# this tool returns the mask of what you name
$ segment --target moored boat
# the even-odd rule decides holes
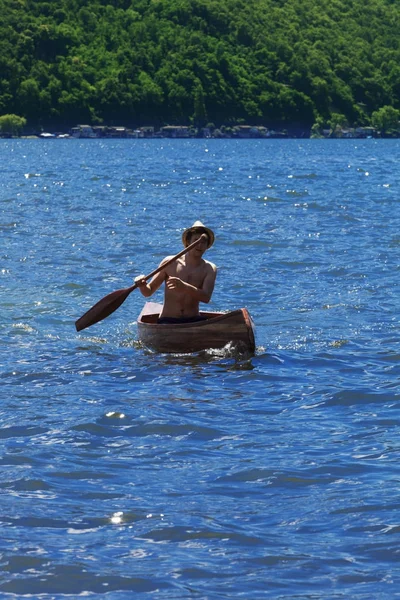
[[[139,340],[147,347],[158,352],[167,353],[189,353],[209,349],[214,349],[222,348],[230,343],[237,346],[239,350],[255,353],[255,339],[252,319],[247,309],[243,308],[228,312],[209,312],[203,311],[199,313],[207,319],[191,323],[169,324],[158,324],[157,321],[163,305],[157,303],[149,302],[144,305],[137,321]]]

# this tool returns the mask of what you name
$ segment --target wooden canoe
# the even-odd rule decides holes
[[[200,315],[205,316],[206,320],[192,323],[178,324],[158,324],[157,320],[162,309],[162,305],[157,303],[149,302],[146,303],[137,320],[138,338],[143,345],[158,352],[167,353],[190,353],[208,349],[221,348],[230,343],[237,346],[239,350],[251,353],[255,353],[255,339],[252,319],[247,309],[243,308],[224,313],[220,312],[200,312]]]

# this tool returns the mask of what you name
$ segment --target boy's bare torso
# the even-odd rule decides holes
[[[163,309],[160,317],[187,318],[196,317],[199,313],[199,302],[194,298],[187,294],[185,290],[175,289],[168,289],[166,284]],[[185,256],[173,263],[165,270],[167,279],[171,277],[176,277],[189,284],[197,288],[202,288],[205,279],[212,269],[212,264],[202,258],[198,265],[195,266],[186,264]]]

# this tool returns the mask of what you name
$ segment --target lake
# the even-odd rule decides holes
[[[399,596],[399,513],[400,335],[399,331],[400,171],[400,140],[81,140],[0,140],[0,303],[1,400],[0,597],[53,599],[85,597],[118,600],[316,599],[389,600]],[[182,231],[198,219],[213,230],[217,240],[205,256],[219,267],[210,310],[227,310],[247,306],[255,323],[257,351],[253,357],[238,356],[231,348],[188,355],[153,354],[137,342],[136,319],[145,301],[137,290],[107,319],[77,334],[73,323],[100,298],[117,289],[130,286],[137,275],[154,271],[163,257],[180,252]],[[151,299],[162,300],[162,289]]]

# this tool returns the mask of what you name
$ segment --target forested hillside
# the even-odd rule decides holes
[[[141,125],[192,124],[200,126],[212,121],[215,125],[243,122],[269,126],[311,126],[316,120],[328,123],[334,113],[354,125],[368,125],[373,112],[385,106],[400,108],[400,3],[396,0],[113,0],[109,2],[102,0],[0,0],[0,114],[12,113],[25,117],[31,126],[66,127],[77,123]]]

